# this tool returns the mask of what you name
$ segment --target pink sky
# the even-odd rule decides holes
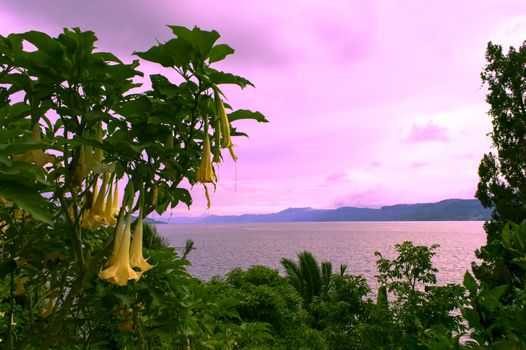
[[[351,0],[240,1],[108,0],[75,1],[5,0],[0,6],[0,34],[36,29],[56,35],[65,27],[78,27],[98,33],[100,49],[116,52],[123,59],[130,60],[132,50],[145,50],[157,42],[168,40],[172,33],[163,25],[172,24],[219,30],[223,42],[232,46],[237,52],[219,67],[246,77],[256,85],[256,89],[225,89],[233,107],[262,111],[271,123],[239,122],[235,125],[251,136],[234,140],[239,159],[236,165],[228,159],[220,166],[217,191],[212,195],[212,208],[207,211],[201,185],[193,189],[194,204],[189,212],[184,206],[173,209],[174,215],[228,214],[275,212],[290,207],[334,208],[340,206],[378,207],[382,205],[436,201],[448,198],[473,198],[478,180],[477,171],[479,160],[490,148],[490,140],[486,135],[491,129],[480,74],[485,62],[484,53],[488,41],[518,47],[526,37],[526,2],[522,0],[425,1]]]

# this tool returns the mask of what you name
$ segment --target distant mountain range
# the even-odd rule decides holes
[[[454,199],[448,199],[436,203],[402,204],[387,206],[376,209],[369,208],[343,207],[335,209],[291,208],[272,214],[251,214],[224,216],[211,215],[206,217],[188,218],[170,218],[169,223],[206,223],[210,224],[223,223],[245,223],[292,222],[321,222],[344,221],[482,221],[490,219],[492,210],[483,208],[478,200]]]

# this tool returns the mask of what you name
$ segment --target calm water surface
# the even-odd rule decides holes
[[[252,265],[264,265],[282,270],[279,262],[282,257],[295,259],[298,253],[304,250],[310,251],[320,260],[331,260],[335,269],[342,263],[348,264],[348,273],[365,275],[372,288],[376,287],[375,274],[377,274],[374,252],[379,250],[385,257],[394,258],[394,244],[409,240],[419,245],[441,244],[434,259],[435,266],[439,269],[438,283],[461,283],[465,271],[470,268],[470,262],[475,259],[474,251],[486,242],[482,222],[357,222],[317,223],[262,223],[240,224],[188,225],[156,225],[159,231],[173,247],[183,248],[187,239],[193,240],[196,248],[189,256],[192,266],[188,268],[192,275],[206,280],[216,275],[224,275],[235,267],[247,268]]]

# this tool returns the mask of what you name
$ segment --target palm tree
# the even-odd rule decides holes
[[[283,258],[280,261],[286,272],[288,281],[291,285],[302,297],[306,305],[310,304],[314,298],[322,296],[327,290],[330,283],[332,272],[332,263],[327,261],[322,261],[321,266],[311,252],[305,251],[298,254],[298,262],[289,259]],[[342,273],[345,270],[340,267]]]

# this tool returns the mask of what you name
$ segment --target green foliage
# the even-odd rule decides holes
[[[403,295],[411,292],[415,292],[419,286],[436,283],[436,275],[437,269],[433,267],[431,259],[437,253],[433,252],[439,247],[436,243],[429,247],[425,246],[415,246],[411,241],[404,241],[403,243],[395,245],[395,249],[398,253],[398,257],[393,260],[384,259],[380,252],[375,252],[375,256],[379,257],[377,263],[379,274],[376,276],[380,284],[384,285],[389,284],[389,292],[393,292],[397,295]]]
[[[415,246],[412,242],[406,241],[394,246],[399,255],[393,260],[386,259],[378,251],[374,254],[379,257],[377,264],[379,272],[377,278],[381,286],[379,290],[376,310],[388,327],[384,328],[384,332],[393,333],[384,335],[385,341],[390,341],[413,348],[420,348],[426,344],[436,346],[449,339],[455,334],[461,334],[464,330],[461,317],[452,315],[454,309],[458,309],[464,304],[464,288],[458,285],[436,286],[436,275],[437,269],[433,267],[432,260],[438,245],[426,246]],[[389,292],[393,293],[393,298],[389,305],[389,310],[385,313],[386,299],[384,289]],[[447,335],[446,338],[436,337],[440,335]],[[386,318],[392,319],[386,323]]]
[[[480,179],[476,196],[485,207],[493,208],[492,220],[485,224],[488,245],[495,240],[501,240],[500,236],[505,224],[509,221],[518,223],[526,219],[526,181],[524,181],[524,170],[526,166],[526,111],[524,103],[526,88],[526,43],[517,49],[511,47],[506,55],[501,46],[489,42],[486,53],[487,64],[481,75],[483,83],[487,84],[489,92],[486,99],[490,106],[489,114],[492,120],[493,130],[491,136],[495,153],[485,154],[479,166],[479,173]],[[474,267],[474,271],[477,277],[486,283],[495,286],[503,284],[510,284],[516,287],[521,287],[524,282],[524,271],[511,262],[511,257],[506,255],[495,255],[487,250],[489,246],[483,246],[476,255],[484,261],[480,267]]]
[[[287,274],[287,278],[292,287],[301,295],[306,305],[310,304],[314,299],[314,298],[322,296],[328,289],[332,274],[332,263],[324,261],[320,265],[311,252],[305,251],[298,254],[298,261],[296,262],[282,257],[281,262]],[[346,270],[342,266],[341,271]]]
[[[310,328],[308,312],[299,306],[301,302],[301,298],[288,283],[286,279],[280,276],[278,271],[262,266],[252,266],[246,271],[239,269],[234,269],[223,279],[215,278],[210,283],[215,292],[215,296],[228,295],[240,301],[237,308],[240,318],[247,322],[254,323],[263,322],[268,325],[273,337],[271,344],[273,349],[289,349],[293,348],[304,349],[326,349],[327,346],[320,331]]]
[[[501,348],[518,349],[526,347],[526,338],[524,331],[526,324],[526,286],[515,288],[509,285],[492,286],[483,281],[479,285],[474,277],[467,272],[464,278],[464,286],[469,292],[469,306],[463,310],[463,314],[473,331],[471,335],[471,343],[477,346],[489,346],[493,348]],[[526,270],[524,263],[526,259],[526,221],[520,224],[506,223],[500,240],[494,240],[487,245],[487,251],[498,259],[505,255],[520,269]]]

